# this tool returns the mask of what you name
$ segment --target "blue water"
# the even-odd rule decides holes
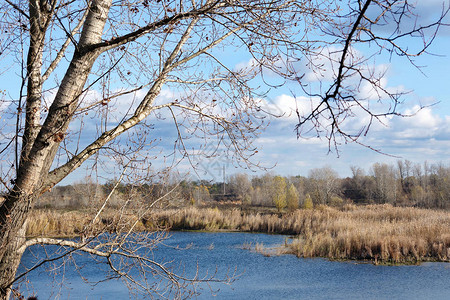
[[[159,261],[172,262],[171,267],[189,277],[197,271],[200,277],[215,273],[218,279],[235,273],[239,278],[230,285],[220,283],[200,284],[195,291],[201,293],[195,299],[381,299],[450,299],[450,264],[442,263],[426,263],[419,266],[377,266],[352,262],[335,262],[324,259],[300,259],[291,255],[268,257],[242,248],[244,243],[262,243],[266,246],[284,243],[286,237],[278,235],[235,233],[218,233],[174,232],[165,244],[153,252],[153,258]],[[42,269],[31,272],[19,286],[20,290],[26,295],[36,294],[40,300],[45,299],[142,299],[147,297],[143,294],[132,294],[122,281],[114,279],[93,285],[84,281],[95,282],[103,279],[107,269],[102,259],[96,260],[86,255],[74,255],[72,259],[63,263],[47,264],[44,269],[50,269],[50,274]],[[23,256],[21,270],[26,266],[30,266],[45,254],[41,246],[33,246]],[[50,247],[47,254],[51,255],[58,248]],[[75,265],[80,269],[74,272]],[[175,249],[182,248],[189,247],[185,250]]]

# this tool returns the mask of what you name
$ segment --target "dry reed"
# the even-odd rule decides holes
[[[215,208],[192,208],[165,210],[154,210],[138,222],[137,230],[155,230],[162,227],[174,230],[235,231],[276,233],[296,235],[292,241],[284,246],[283,253],[291,253],[301,257],[327,257],[333,259],[347,259],[370,260],[376,263],[417,263],[423,261],[450,261],[450,213],[443,211],[395,207],[388,205],[357,206],[348,205],[340,209],[320,206],[312,210],[298,210],[284,214],[248,214],[238,209],[222,210]],[[79,234],[93,218],[88,212],[74,212],[34,211],[29,221],[27,235],[62,235],[69,236]],[[96,226],[99,228],[108,224],[113,225],[119,221],[125,224],[136,222],[136,216],[132,214],[119,219],[111,212],[106,212]]]

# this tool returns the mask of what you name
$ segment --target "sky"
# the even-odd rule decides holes
[[[285,117],[274,119],[263,134],[256,141],[259,151],[255,158],[269,166],[273,165],[269,172],[289,176],[301,175],[306,177],[311,169],[329,166],[338,172],[342,177],[351,176],[350,166],[358,166],[369,172],[372,165],[377,162],[395,164],[397,160],[408,160],[414,163],[422,164],[424,162],[449,164],[450,155],[450,28],[442,28],[426,54],[415,58],[414,62],[418,68],[409,63],[405,58],[397,57],[388,58],[380,57],[377,63],[388,71],[384,79],[387,87],[410,91],[402,98],[404,102],[399,111],[410,117],[394,117],[384,120],[384,124],[374,124],[366,137],[359,141],[370,147],[366,147],[354,143],[340,145],[337,152],[332,146],[330,150],[327,138],[297,139],[294,128],[297,120],[294,114],[288,115],[295,108],[291,103],[296,101],[290,92],[274,95],[269,101],[274,110],[287,112]],[[419,1],[418,12],[428,19],[442,8],[442,1]],[[220,169],[216,167],[216,177],[220,177]],[[231,167],[228,173],[241,171]],[[297,95],[297,101],[302,101],[301,95]],[[359,119],[353,119],[353,124],[357,123]],[[448,16],[445,23],[450,23]],[[254,174],[261,174],[260,170]]]
[[[351,166],[361,167],[369,173],[372,165],[376,162],[394,164],[399,160],[407,160],[419,164],[426,162],[431,164],[438,163],[448,164],[450,156],[450,80],[450,32],[449,28],[442,28],[427,53],[414,59],[415,67],[403,57],[376,57],[376,66],[385,70],[384,83],[387,88],[401,90],[409,92],[402,98],[402,104],[397,111],[409,117],[393,117],[384,119],[383,124],[375,123],[367,135],[359,140],[366,146],[353,143],[339,145],[337,149],[330,147],[327,138],[297,138],[295,128],[297,121],[294,102],[299,106],[303,102],[309,103],[309,99],[300,94],[294,96],[292,91],[280,89],[273,92],[266,105],[276,113],[284,112],[286,116],[271,119],[271,123],[255,142],[259,153],[253,158],[269,168],[268,172],[289,176],[301,175],[306,177],[312,168],[330,167],[337,171],[341,177],[351,176]],[[205,173],[220,181],[222,171],[221,164],[226,165],[228,174],[243,172],[258,175],[266,171],[256,169],[254,173],[234,167],[230,164],[217,160],[204,164],[210,167]],[[431,1],[419,1],[418,12],[426,20],[430,20],[442,7],[442,1],[435,0]],[[365,117],[353,118],[346,127],[358,127]],[[239,64],[246,64],[245,59]],[[450,23],[448,16],[445,22]],[[356,51],[366,51],[360,48]]]
[[[339,145],[337,149],[329,146],[328,140],[324,137],[297,138],[295,127],[298,120],[295,115],[295,108],[309,105],[311,100],[291,85],[272,90],[264,100],[266,110],[283,117],[270,117],[270,125],[253,141],[259,152],[252,157],[252,162],[260,164],[263,168],[244,169],[236,166],[236,164],[222,157],[217,157],[212,159],[194,158],[194,162],[201,167],[194,171],[190,162],[184,161],[178,165],[178,171],[194,180],[203,179],[222,181],[224,167],[227,175],[235,173],[247,173],[251,175],[258,175],[269,172],[286,176],[307,175],[312,168],[331,167],[342,177],[351,176],[350,166],[358,166],[368,171],[375,162],[394,163],[398,160],[408,160],[414,163],[450,163],[450,77],[448,73],[450,69],[450,28],[443,27],[426,54],[415,58],[414,63],[421,68],[415,67],[404,58],[396,57],[374,56],[375,69],[386,71],[383,81],[385,88],[410,92],[402,98],[403,103],[399,108],[399,112],[412,116],[406,117],[383,118],[383,124],[374,123],[368,134],[360,139],[365,146],[354,143]],[[159,122],[156,131],[161,139],[160,145],[166,153],[172,151],[174,134],[172,122]],[[427,21],[442,9],[442,0],[418,1],[418,11]],[[239,52],[223,52],[221,57],[235,65],[235,70],[251,62],[249,58]],[[60,184],[67,184],[81,180],[87,175],[92,174],[92,165],[88,162]],[[367,121],[366,116],[356,113],[357,117],[346,122],[345,128],[357,130]],[[114,169],[109,174],[101,174],[102,179],[120,176],[120,168]],[[153,163],[152,168],[157,169],[163,166],[164,159],[158,158]],[[0,90],[6,90],[12,83],[4,81],[0,83]],[[364,53],[371,50],[356,46],[352,51]],[[165,88],[160,97],[172,97],[171,91]],[[306,73],[306,79],[314,84],[314,75]],[[85,126],[89,130],[96,131],[94,127]],[[446,22],[450,24],[448,16]]]

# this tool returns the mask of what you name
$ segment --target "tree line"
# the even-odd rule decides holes
[[[281,176],[268,173],[256,177],[241,173],[230,175],[225,182],[212,182],[205,180],[184,180],[173,183],[156,182],[152,183],[134,184],[118,183],[112,180],[104,184],[96,184],[90,179],[67,186],[58,186],[44,196],[36,203],[36,207],[75,208],[91,206],[95,203],[101,203],[106,196],[110,194],[109,205],[119,207],[126,205],[131,208],[146,203],[153,203],[155,207],[182,207],[190,205],[199,205],[231,201],[251,206],[275,207],[278,211],[293,210],[299,208],[310,208],[316,205],[341,206],[348,203],[361,204],[391,204],[397,206],[411,206],[425,208],[450,209],[450,168],[441,163],[433,164],[426,162],[420,164],[405,160],[399,160],[395,164],[375,163],[367,171],[359,167],[351,166],[352,176],[343,178],[330,166],[310,170],[307,176]]]
[[[374,122],[388,116],[398,116],[404,90],[387,88],[383,83],[385,75],[371,58],[379,54],[398,55],[411,62],[426,51],[437,36],[449,9],[447,5],[437,5],[432,16],[408,1],[309,1],[287,0],[258,1],[252,0],[231,1],[219,0],[186,1],[100,0],[75,1],[65,0],[0,0],[0,61],[0,74],[7,90],[0,92],[0,146],[0,184],[5,196],[0,201],[0,299],[10,299],[13,284],[22,277],[16,275],[24,249],[34,245],[58,245],[67,249],[61,257],[81,251],[101,257],[125,257],[142,271],[139,284],[126,272],[121,271],[124,265],[121,259],[107,261],[111,272],[153,297],[186,298],[184,286],[196,283],[198,278],[184,282],[160,264],[141,264],[152,259],[138,254],[144,239],[150,244],[154,242],[150,234],[134,241],[135,236],[127,234],[106,237],[103,244],[70,241],[45,237],[27,239],[24,233],[33,207],[41,202],[41,195],[52,189],[52,194],[61,189],[54,187],[80,166],[103,165],[110,170],[118,165],[125,167],[136,161],[145,168],[155,162],[166,161],[173,166],[192,155],[203,157],[226,156],[244,167],[253,167],[252,156],[258,151],[253,142],[267,126],[274,113],[265,109],[268,95],[285,90],[312,100],[299,104],[294,131],[301,138],[316,134],[329,140],[330,147],[338,147],[341,141],[353,142],[366,133]],[[184,199],[184,187],[179,183],[171,187],[157,183],[148,183],[148,187],[131,184],[122,188],[143,197],[109,197],[109,203],[132,205],[148,197],[154,206]],[[287,192],[294,184],[278,176],[272,180],[271,201],[284,205],[289,199]],[[186,196],[190,204],[198,202],[194,195],[211,193],[209,186],[188,183],[195,191]],[[79,185],[92,195],[110,194],[108,183],[100,188],[88,182]],[[162,267],[156,273],[168,280],[167,286],[150,284],[145,280],[155,277],[155,265]],[[342,125],[350,119],[368,121],[354,131]],[[63,193],[57,203],[77,202],[72,193]],[[368,87],[374,97],[361,93],[361,87]],[[94,198],[92,203],[81,203],[89,208],[98,204]],[[168,155],[161,150],[168,146],[174,151]],[[177,134],[169,135],[160,126]],[[371,100],[378,102],[375,111]],[[236,63],[246,62],[241,68]],[[362,45],[365,52],[357,51]]]

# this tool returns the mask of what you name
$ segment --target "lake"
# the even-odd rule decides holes
[[[197,290],[201,293],[196,299],[381,299],[450,299],[450,263],[427,263],[417,266],[378,266],[362,263],[329,261],[325,259],[304,259],[289,255],[269,257],[244,249],[243,245],[261,243],[268,246],[284,243],[286,236],[261,234],[236,233],[172,232],[169,239],[153,253],[156,260],[173,261],[174,269],[185,270],[185,276],[192,275],[198,268],[199,276],[216,272],[219,279],[228,273],[240,274],[239,278],[230,285],[215,282],[209,286],[215,291],[212,295],[208,284],[200,284]],[[130,295],[128,288],[119,280],[110,280],[94,285],[85,282],[84,279],[93,282],[103,278],[105,266],[102,261],[95,260],[87,255],[75,255],[74,259],[62,265],[47,265],[46,269],[53,269],[50,274],[40,270],[34,271],[27,276],[27,280],[20,284],[20,288],[27,296],[35,292],[39,300],[48,299],[143,299],[144,295]],[[37,257],[44,257],[43,247],[33,246],[23,254],[21,270],[26,266],[31,266]],[[74,264],[82,268],[79,272],[74,271]],[[49,252],[55,251],[56,247],[48,247]],[[180,250],[176,246],[189,249]]]

